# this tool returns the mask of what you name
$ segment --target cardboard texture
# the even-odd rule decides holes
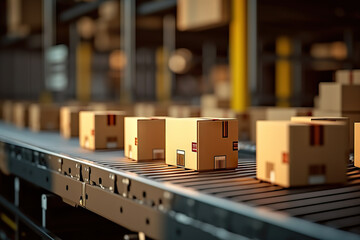
[[[315,123],[319,121],[339,122],[343,122],[346,126],[346,133],[348,134],[349,150],[352,150],[353,148],[353,134],[351,134],[352,138],[351,140],[350,135],[349,117],[330,117],[326,116],[328,117],[293,117],[292,116],[291,121],[295,122],[304,123]]]
[[[278,120],[289,120],[292,118],[290,117],[299,116],[312,116],[312,113],[313,109],[311,108],[289,108],[273,107],[269,107],[268,109],[267,107],[266,119],[271,121]]]
[[[52,131],[59,130],[59,126],[60,118],[59,108],[57,105],[43,104],[31,104],[29,107],[29,126],[31,130],[36,131]]]
[[[339,70],[335,72],[335,80],[337,83],[346,84],[360,84],[360,70],[358,69],[356,70]]]
[[[206,94],[201,96],[200,103],[202,109],[205,108],[230,108],[230,101],[229,99],[225,100],[220,100],[216,95],[210,94]]]
[[[317,121],[317,124],[310,124],[287,121],[257,121],[257,154],[256,158],[257,164],[257,178],[261,180],[285,187],[290,187],[322,184],[341,183],[346,182],[347,178],[348,146],[348,135],[346,131],[346,125],[342,122]]]
[[[250,107],[248,111],[249,116],[250,132],[250,139],[254,144],[256,141],[256,122],[260,120],[266,120],[267,108],[268,107]]]
[[[189,0],[177,0],[177,26],[178,30],[182,31],[191,30],[197,30],[209,28],[219,26],[225,24],[229,21],[230,14],[229,9],[229,1],[225,0],[199,0],[195,1]]]
[[[30,103],[22,102],[18,102],[13,104],[13,121],[15,126],[19,128],[23,128],[28,126],[29,124],[29,109]]]
[[[354,149],[354,123],[356,122],[360,122],[360,112],[339,112],[325,111],[316,109],[313,112],[314,117],[345,117],[349,119],[349,149],[352,150]]]
[[[165,160],[167,165],[173,165],[199,171],[203,171],[221,169],[233,169],[237,167],[238,161],[238,124],[236,119],[226,118],[214,120],[215,119],[195,118],[184,118],[180,119],[176,118],[167,118],[166,121],[166,139],[165,137],[166,155]]]
[[[124,118],[126,115],[126,113],[122,111],[81,111],[79,115],[79,136],[80,146],[84,148],[92,150],[103,149],[120,149],[124,147]]]
[[[354,166],[360,168],[360,121],[359,123],[355,123],[354,128],[354,161]]]
[[[356,111],[360,112],[360,85],[346,85],[338,83],[332,82],[323,82],[319,84],[319,105],[321,110],[343,112],[349,112]]]
[[[201,111],[201,117],[220,118],[236,118],[238,121],[238,136],[240,141],[248,141],[250,138],[250,127],[249,114],[247,113],[237,113],[234,111],[230,109],[216,108],[203,108]]]
[[[12,123],[13,119],[13,102],[8,100],[6,101],[4,101],[2,106],[2,110],[3,120],[7,123]]]
[[[60,131],[61,135],[65,138],[70,138],[79,136],[79,115],[80,111],[84,111],[88,109],[88,107],[82,106],[64,106],[60,108]]]
[[[159,160],[165,159],[165,118],[153,118],[131,117],[126,117],[124,121],[125,121],[124,130],[124,152],[125,156],[132,159],[136,161]]]
[[[136,103],[134,107],[134,115],[138,117],[143,117],[162,116],[167,116],[168,114],[168,107],[169,106],[165,105],[150,103]]]
[[[173,106],[169,106],[168,113],[169,116],[172,117],[182,118],[187,117],[200,117],[200,108],[195,106],[176,105],[171,105]]]

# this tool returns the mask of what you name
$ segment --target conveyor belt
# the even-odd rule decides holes
[[[223,203],[221,199],[231,200],[228,207],[244,204],[253,207],[254,212],[264,211],[265,215],[269,212],[278,212],[291,223],[289,216],[306,220],[300,222],[305,227],[295,226],[306,231],[309,222],[317,223],[331,227],[324,230],[338,229],[353,233],[360,234],[360,170],[352,165],[348,165],[348,182],[344,184],[319,186],[303,187],[287,189],[256,180],[256,163],[254,157],[244,158],[239,158],[238,168],[234,170],[225,170],[201,173],[190,170],[167,165],[160,161],[154,162],[135,162],[123,157],[123,151],[102,151],[92,152],[80,148],[77,139],[66,140],[61,138],[57,133],[33,133],[27,130],[20,130],[0,122],[0,137],[11,142],[17,141],[31,144],[46,150],[80,159],[85,162],[101,166],[106,169],[132,174],[146,178],[148,184],[156,186],[164,186],[191,193],[201,193],[215,197],[214,200],[219,199],[219,204]],[[275,216],[274,221],[278,221]],[[353,237],[357,235],[348,235]]]

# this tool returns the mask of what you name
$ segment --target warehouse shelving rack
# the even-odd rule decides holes
[[[166,165],[162,162],[134,162],[123,157],[123,151],[108,151],[90,152],[80,148],[75,138],[69,141],[63,139],[56,133],[34,133],[27,130],[20,130],[0,122],[0,141],[1,171],[31,183],[59,196],[68,204],[89,210],[135,232],[143,232],[146,236],[157,239],[245,239],[249,238],[268,239],[359,239],[359,225],[360,170],[349,165],[348,183],[344,185],[319,186],[290,189],[285,189],[255,180],[255,159],[239,159],[238,169],[202,173]],[[11,209],[15,205],[0,197],[0,203]]]

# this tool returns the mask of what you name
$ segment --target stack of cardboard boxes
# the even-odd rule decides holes
[[[314,111],[313,116],[320,117],[345,117],[349,118],[349,133],[350,137],[349,148],[352,150],[354,146],[354,122],[360,122],[360,70],[340,70],[335,73],[335,78],[336,82],[326,82],[320,83],[319,88],[319,108]]]

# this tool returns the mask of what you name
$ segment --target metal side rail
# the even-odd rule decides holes
[[[135,162],[123,157],[123,151],[93,152],[80,149],[76,140],[66,141],[56,133],[33,133],[26,130],[22,130],[0,123],[0,167],[3,172],[14,174],[59,196],[67,203],[83,207],[133,231],[142,232],[147,236],[157,239],[245,239],[249,238],[268,239],[359,239],[360,235],[347,231],[343,231],[335,224],[327,226],[301,217],[313,208],[321,206],[321,202],[316,198],[315,203],[309,202],[309,193],[325,197],[329,190],[331,199],[327,204],[341,204],[355,208],[359,207],[358,200],[360,189],[358,178],[359,173],[350,167],[348,186],[321,186],[290,190],[260,182],[254,178],[255,170],[254,159],[240,160],[238,169],[203,173],[198,173],[191,170],[168,166],[161,162]],[[357,230],[359,213],[352,215],[354,222],[353,227]],[[339,199],[341,193],[352,194],[344,200]],[[319,218],[331,219],[320,214]],[[286,207],[286,203],[296,205]],[[274,206],[268,206],[275,203],[281,204]],[[322,212],[327,210],[322,205]],[[304,211],[296,213],[296,209]],[[300,205],[303,198],[304,206]]]

